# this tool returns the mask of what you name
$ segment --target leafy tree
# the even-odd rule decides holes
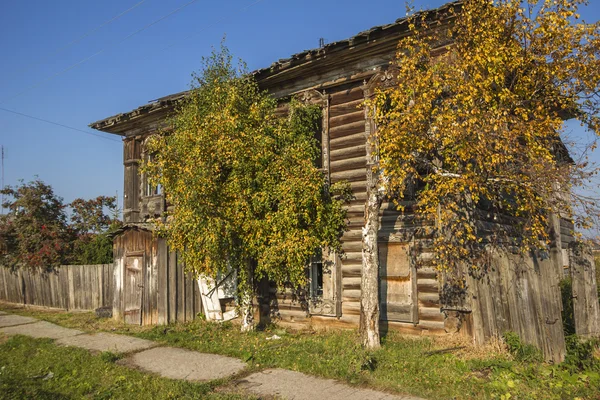
[[[118,218],[117,201],[116,196],[99,196],[94,199],[86,200],[79,198],[70,203],[71,213],[70,224],[75,231],[79,233],[98,233],[105,232],[112,225],[118,222]],[[108,214],[104,211],[107,210]]]
[[[281,285],[288,283],[297,286],[306,284],[306,262],[321,248],[341,250],[340,237],[345,225],[345,216],[342,206],[342,199],[334,198],[320,171],[313,163],[320,151],[314,135],[320,120],[320,110],[292,102],[287,119],[275,117],[276,101],[260,90],[253,78],[246,73],[243,65],[234,67],[230,53],[224,46],[204,61],[204,68],[193,78],[191,94],[185,103],[179,107],[170,122],[170,130],[150,141],[148,149],[156,155],[143,168],[155,184],[162,183],[168,202],[175,206],[164,223],[158,222],[172,249],[181,253],[187,269],[199,274],[214,276],[231,268],[237,271],[240,294],[244,310],[244,330],[251,327],[250,299],[254,279],[267,278]]]
[[[10,197],[3,206],[10,211],[0,218],[0,242],[2,246],[2,266],[11,267],[51,268],[58,266],[67,259],[71,247],[72,233],[66,222],[65,206],[61,198],[55,195],[51,186],[38,179],[27,183],[22,182],[14,187],[8,186],[1,192]]]
[[[118,218],[117,200],[115,196],[110,197],[106,196],[99,196],[94,199],[86,200],[79,198],[70,203],[71,211],[70,226],[76,236],[71,257],[71,262],[78,264],[102,264],[111,263],[113,259],[113,252],[112,239],[110,235],[113,231],[120,227],[121,223]]]
[[[385,192],[397,202],[412,201],[420,219],[432,221],[434,265],[459,287],[463,285],[462,267],[480,277],[489,266],[491,249],[519,249],[524,253],[550,244],[549,217],[551,213],[574,219],[578,226],[586,227],[597,211],[591,199],[577,195],[576,187],[585,183],[592,173],[584,160],[571,162],[561,139],[566,118],[575,117],[593,133],[599,134],[600,24],[581,22],[577,11],[586,0],[468,0],[451,8],[447,15],[434,15],[430,12],[415,13],[409,21],[410,34],[399,42],[397,57],[392,66],[397,75],[397,84],[389,90],[380,90],[368,104],[378,128],[371,142],[379,158],[375,190],[385,186]],[[578,205],[588,211],[588,215],[576,215]],[[441,17],[451,20],[450,24],[440,24]],[[421,188],[414,196],[411,186]]]

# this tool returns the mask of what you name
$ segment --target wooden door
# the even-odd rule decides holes
[[[416,272],[414,267],[410,261],[409,248],[409,244],[405,243],[391,242],[385,242],[381,241],[379,245],[380,279],[380,320],[418,323],[417,304],[416,281]]]
[[[142,306],[143,284],[143,255],[128,256],[126,255],[124,285],[124,309],[125,323],[141,325],[142,317]]]

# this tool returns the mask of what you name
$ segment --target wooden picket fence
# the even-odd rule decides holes
[[[0,300],[11,303],[26,305],[31,305],[70,310],[94,310],[100,307],[112,307],[113,297],[113,264],[102,264],[98,265],[75,265],[61,266],[54,271],[48,272],[30,269],[17,269],[13,270],[0,266]]]

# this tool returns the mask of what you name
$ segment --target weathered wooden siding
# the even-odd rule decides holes
[[[600,337],[600,304],[598,298],[598,288],[596,278],[596,270],[593,255],[591,249],[588,245],[581,243],[573,243],[570,247],[570,253],[571,259],[570,266],[570,270],[572,281],[572,290],[575,330],[578,335],[589,337]]]
[[[0,300],[16,304],[31,305],[70,310],[93,310],[100,307],[111,306],[113,299],[113,287],[112,283],[113,271],[113,264],[102,264],[100,265],[79,265],[61,266],[51,272],[45,272],[28,269],[11,270],[7,268],[0,267]]]
[[[498,336],[507,331],[516,332],[524,342],[532,344],[541,349],[547,360],[557,362],[564,360],[565,345],[561,313],[562,309],[559,285],[559,278],[552,259],[539,257],[522,257],[511,253],[494,256],[493,267],[483,279],[468,278],[467,283],[468,290],[467,307],[471,312],[467,315],[462,329],[465,334],[473,337],[476,343],[482,343],[494,336]]]
[[[139,165],[141,160],[142,148],[139,138],[132,137],[124,140],[124,154],[123,158],[124,168],[124,191],[123,218],[125,223],[139,222],[140,206],[140,186],[141,179],[139,171]]]
[[[166,324],[174,322],[184,322],[193,320],[201,310],[201,302],[197,282],[190,274],[186,274],[183,266],[176,253],[169,251],[164,239],[153,237],[152,232],[141,229],[130,228],[114,239],[114,253],[115,265],[114,282],[115,292],[113,308],[113,318],[144,325]],[[127,276],[127,257],[142,257],[141,284]],[[127,304],[127,299],[132,297],[126,294],[136,290],[141,290],[141,300],[139,305],[140,317],[128,321],[127,316],[132,310],[137,309],[136,304]],[[128,287],[132,284],[140,287]]]

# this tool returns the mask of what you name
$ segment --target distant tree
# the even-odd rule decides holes
[[[327,187],[323,174],[313,163],[321,151],[313,135],[319,127],[321,111],[292,102],[288,118],[279,118],[275,116],[276,101],[260,90],[252,77],[246,74],[243,66],[234,67],[228,49],[223,48],[204,61],[204,68],[194,79],[189,98],[176,112],[170,123],[170,130],[150,141],[148,149],[156,155],[144,167],[154,184],[161,184],[173,209],[161,226],[171,248],[181,253],[187,269],[210,277],[233,268],[237,273],[244,320],[242,329],[251,329],[251,296],[254,278],[267,278],[280,284],[289,283],[295,286],[306,285],[306,268],[310,259],[322,248],[341,250],[340,238],[345,226],[345,214],[342,207],[343,199],[334,197],[332,193],[336,188]]]
[[[51,186],[38,179],[27,183],[22,182],[14,187],[8,186],[1,192],[5,195],[10,199],[4,202],[4,207],[10,211],[5,215],[0,216],[0,241],[2,250],[0,262],[5,267],[51,268],[59,265],[67,260],[71,247],[73,235],[66,221],[65,206],[61,197],[56,196]]]
[[[434,266],[459,285],[463,285],[462,267],[477,277],[489,266],[491,249],[528,251],[546,246],[550,241],[549,217],[551,213],[574,219],[577,225],[586,228],[599,211],[593,199],[577,195],[576,187],[584,184],[592,172],[585,161],[571,163],[561,141],[565,118],[574,117],[596,134],[600,134],[600,23],[581,23],[578,9],[586,0],[468,0],[451,7],[447,15],[435,15],[431,12],[416,13],[407,23],[411,34],[401,40],[393,66],[397,76],[397,84],[389,90],[380,90],[369,104],[377,129],[371,143],[379,164],[374,165],[375,177],[370,189],[370,214],[376,221],[383,193],[399,202],[412,201],[419,218],[435,222],[431,227]],[[363,330],[366,345],[378,347],[376,293],[368,292],[374,306],[361,315],[361,321],[376,321]],[[365,257],[371,280],[377,279],[376,258]],[[373,239],[366,254],[377,254],[376,222],[369,230]],[[579,215],[574,212],[578,205],[588,213]],[[440,25],[440,17],[445,17],[449,25]],[[420,189],[415,195],[411,187]]]
[[[86,200],[79,198],[70,203],[71,211],[70,226],[75,235],[71,257],[71,262],[77,264],[102,264],[111,263],[113,259],[113,252],[112,239],[110,234],[122,224],[118,218],[117,200],[115,196],[110,197],[106,196],[99,196],[94,199]]]

